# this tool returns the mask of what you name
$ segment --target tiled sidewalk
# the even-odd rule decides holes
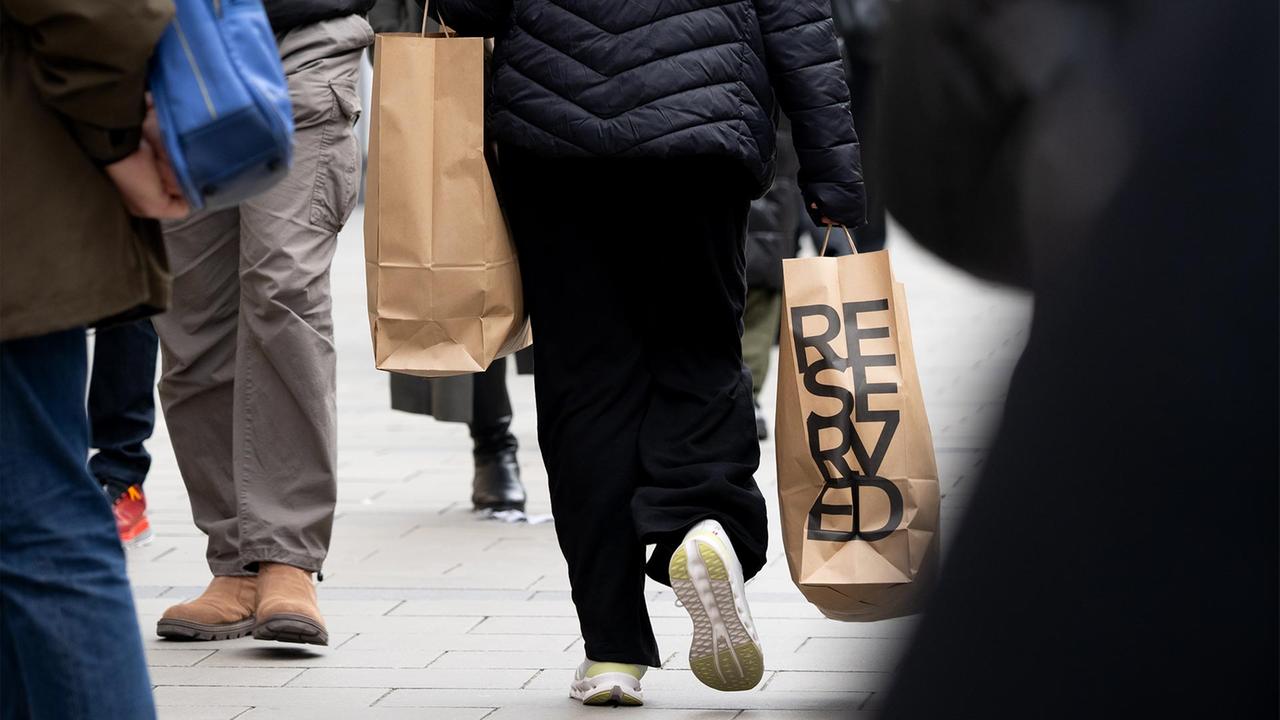
[[[332,637],[329,649],[242,640],[180,644],[154,638],[154,624],[165,607],[199,592],[208,580],[203,536],[195,529],[163,424],[150,444],[156,462],[147,489],[157,541],[130,554],[130,569],[158,704],[165,720],[351,720],[355,719],[542,720],[620,713],[653,719],[823,720],[864,716],[878,702],[910,622],[844,624],[823,619],[791,586],[775,519],[770,563],[748,589],[766,652],[766,680],[753,692],[722,695],[700,685],[686,669],[690,623],[670,592],[653,584],[650,608],[667,666],[645,677],[647,707],[640,709],[583,709],[566,697],[572,670],[582,659],[582,646],[552,525],[512,525],[478,519],[469,512],[470,446],[466,428],[390,411],[386,376],[372,368],[365,303],[360,215],[357,211],[342,238],[333,278],[339,359],[340,497],[333,546],[319,595]],[[895,235],[891,250],[897,274],[907,285],[917,352],[944,486],[943,523],[952,530],[974,482],[989,426],[997,420],[1007,378],[1023,342],[1030,303],[1024,296],[969,280]],[[511,386],[531,513],[549,513],[545,474],[537,451],[531,378],[512,376]],[[759,482],[776,511],[773,444],[765,444]]]

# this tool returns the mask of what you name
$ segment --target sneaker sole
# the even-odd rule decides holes
[[[669,565],[669,572],[673,589],[691,618],[694,628],[689,660],[692,671],[700,681],[711,688],[723,691],[747,691],[757,686],[762,678],[764,669],[762,648],[750,635],[737,609],[739,604],[745,605],[745,598],[735,598],[729,572],[722,557],[712,545],[694,538],[682,545],[673,555]]]
[[[642,692],[637,681],[627,676],[623,677],[610,673],[574,683],[569,696],[587,706],[616,706],[637,707],[644,705]]]
[[[132,537],[127,539],[122,539],[122,545],[127,549],[136,549],[148,545],[155,539],[155,535],[153,531],[150,527],[146,528]]]
[[[253,636],[256,640],[328,646],[329,637],[325,628],[306,616],[288,613],[279,613],[258,622],[252,629]]]
[[[156,632],[160,637],[171,640],[192,641],[211,641],[237,639],[248,635],[253,631],[256,621],[253,616],[245,620],[227,624],[212,625],[176,619],[161,619],[157,624]]]

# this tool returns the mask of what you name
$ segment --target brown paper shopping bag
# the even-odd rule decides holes
[[[936,567],[938,550],[939,484],[932,441],[918,380],[903,289],[894,279],[886,251],[831,258],[820,257],[784,260],[784,306],[779,367],[776,429],[778,482],[785,547],[793,580],[805,596],[830,618],[849,621],[871,621],[911,614]]]
[[[530,336],[515,251],[497,199],[486,158],[484,132],[484,39],[423,34],[379,34],[376,39],[366,196],[365,235],[368,307],[376,367],[385,370],[430,377],[482,371],[495,359],[530,345]]]

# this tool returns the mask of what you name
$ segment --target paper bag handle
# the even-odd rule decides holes
[[[827,228],[821,248],[819,252],[820,257],[825,256],[825,252],[828,246],[830,236],[832,232],[834,225],[828,223]],[[851,250],[853,254],[858,254],[853,238],[848,228],[844,225],[839,225],[846,236]]]
[[[439,7],[437,7],[437,20],[446,38],[450,38],[454,36],[453,31],[444,23]],[[427,25],[430,15],[424,10],[423,18],[420,35],[424,38],[427,34]]]

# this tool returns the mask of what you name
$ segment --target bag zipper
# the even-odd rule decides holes
[[[203,76],[197,64],[187,39],[179,21],[175,15],[173,22],[182,47],[196,80],[207,109],[212,119],[216,120],[218,115],[209,93]],[[215,0],[215,12],[220,3]]]

